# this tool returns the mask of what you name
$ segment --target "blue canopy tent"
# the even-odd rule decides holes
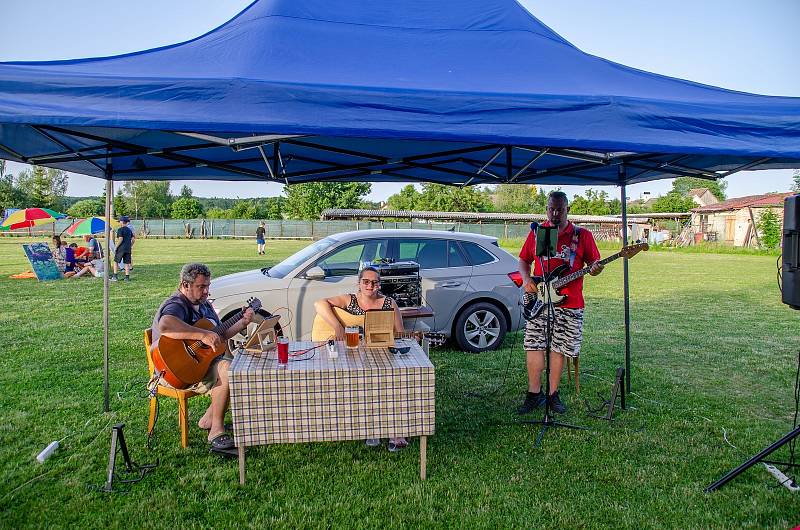
[[[264,180],[289,184],[316,181],[429,181],[455,185],[513,183],[620,185],[624,204],[625,184],[678,176],[718,179],[743,169],[800,167],[800,98],[761,96],[712,87],[637,70],[583,53],[547,27],[513,0],[407,0],[388,2],[369,0],[257,0],[226,24],[188,42],[119,56],[62,61],[0,63],[0,158],[52,167],[107,179],[107,212],[113,180],[156,179]],[[108,369],[107,302],[104,309],[106,374]],[[629,338],[626,324],[626,366],[630,386]],[[628,322],[627,262],[625,266],[625,314]]]

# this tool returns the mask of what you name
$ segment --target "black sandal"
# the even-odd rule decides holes
[[[213,451],[228,451],[235,448],[235,443],[233,438],[230,434],[226,433],[222,433],[214,437],[210,442],[210,449]]]

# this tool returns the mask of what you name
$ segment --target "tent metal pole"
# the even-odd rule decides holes
[[[630,315],[629,292],[629,279],[628,258],[624,256],[623,264],[624,311],[625,329],[625,384],[627,393],[631,393],[631,367],[630,344]],[[626,172],[625,165],[621,165],[619,169],[621,196],[622,232],[623,246],[628,246],[628,241],[627,209],[626,186],[625,182]]]
[[[103,340],[104,350],[103,384],[104,400],[104,412],[110,412],[109,387],[109,276],[111,272],[110,240],[109,233],[111,214],[111,199],[113,192],[113,186],[112,182],[113,172],[113,167],[110,155],[106,162],[105,175],[106,183],[105,194],[106,192],[105,209],[105,272],[103,276],[103,318],[104,336]],[[112,148],[108,148],[109,155]]]

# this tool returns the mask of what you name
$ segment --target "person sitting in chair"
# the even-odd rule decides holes
[[[335,314],[333,308],[338,307],[354,315],[364,315],[367,310],[394,310],[395,320],[394,329],[396,333],[404,333],[402,317],[395,300],[380,293],[380,278],[377,269],[370,267],[366,267],[359,272],[357,292],[328,298],[315,302],[315,308],[317,312],[334,330],[336,340],[342,341],[345,337],[345,331],[344,327]],[[393,437],[389,439],[388,449],[393,452],[404,448],[409,444],[404,437]],[[379,439],[370,439],[365,442],[373,448],[381,444]]]
[[[205,318],[219,324],[221,320],[208,300],[211,272],[206,265],[199,263],[188,263],[181,268],[179,289],[163,302],[156,313],[152,325],[152,339],[154,344],[161,335],[184,340],[198,340],[211,347],[218,348],[223,340],[227,340],[241,331],[250,323],[254,313],[250,307],[246,309],[241,320],[234,324],[221,336],[213,331],[194,326],[200,319]],[[213,451],[225,451],[234,448],[234,439],[225,431],[224,417],[228,407],[229,395],[228,369],[233,358],[229,351],[212,362],[203,380],[187,389],[200,394],[211,393],[211,404],[197,423],[200,428],[208,431],[208,441]],[[163,386],[168,384],[162,381]]]

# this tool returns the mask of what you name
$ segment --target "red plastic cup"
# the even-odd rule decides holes
[[[288,364],[289,350],[289,340],[286,338],[280,337],[277,343],[278,359],[278,363],[283,365]]]

